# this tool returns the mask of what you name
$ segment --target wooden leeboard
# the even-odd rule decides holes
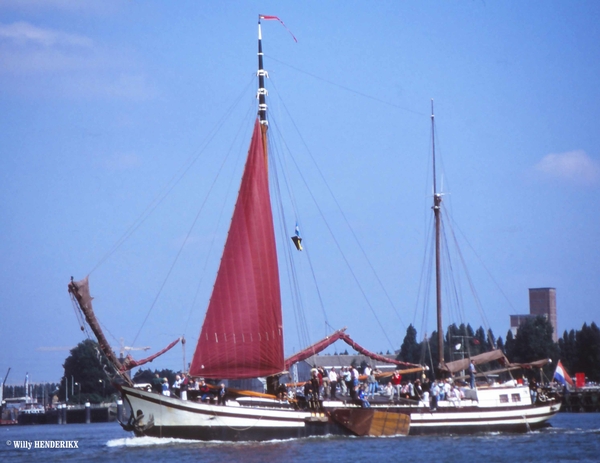
[[[408,435],[410,424],[410,415],[390,411],[386,409],[382,410],[375,410],[372,408],[339,408],[331,411],[330,415],[334,421],[348,429],[354,434],[358,436],[372,436],[376,437],[383,436]]]
[[[357,436],[362,436],[369,435],[369,433],[372,421],[373,411],[369,408],[339,408],[331,411],[330,415],[336,422],[349,430]]]
[[[373,436],[383,436],[408,435],[410,424],[410,418],[408,414],[397,413],[386,411],[374,411],[368,435]]]

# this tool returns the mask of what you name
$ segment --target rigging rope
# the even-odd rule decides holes
[[[336,87],[362,97],[390,106],[421,116],[430,117],[427,114],[394,104],[389,102],[367,94],[353,89],[321,77],[301,69],[277,59],[269,55],[264,55],[271,60],[279,63],[290,68]]]
[[[345,213],[324,176],[307,144],[293,119],[284,102],[282,100],[282,104],[302,142],[311,160],[315,166],[319,175],[336,206],[356,243],[379,285],[402,326],[406,329],[406,326],[395,305],[375,269],[350,223]],[[302,178],[305,184],[308,187],[307,181]],[[295,168],[298,168],[297,163]]]
[[[291,291],[296,327],[300,341],[304,345],[311,345],[310,332],[305,314],[304,303],[300,289],[299,277],[289,244],[285,238],[287,236],[286,229],[287,222],[281,192],[281,186],[279,178],[279,170],[283,175],[283,181],[287,188],[290,199],[295,216],[298,217],[295,198],[292,192],[291,185],[286,174],[287,170],[285,167],[285,158],[281,153],[285,151],[277,147],[273,141],[274,137],[269,137],[269,160],[271,163],[272,180],[273,178],[272,186],[275,196],[277,208],[275,210],[279,215],[280,236],[282,237],[284,254],[287,264],[287,268],[291,271],[286,273],[289,283]],[[272,130],[278,130],[276,119],[271,117],[271,123]],[[325,310],[321,302],[322,310]],[[308,248],[304,250],[308,253]]]
[[[358,279],[340,245],[314,195],[300,169],[298,164],[293,156],[290,156],[293,163],[300,177],[311,197],[319,213],[354,280],[385,337],[393,350],[395,348],[385,330]],[[403,325],[404,325],[398,312],[392,302],[380,279],[374,269],[364,250],[352,228],[340,205],[320,169],[306,142],[302,136],[293,118],[287,109],[287,107],[280,96],[281,102],[304,146],[332,198],[345,221],[347,226],[362,252],[374,275],[381,286],[391,305]]]
[[[229,116],[242,98],[247,93],[247,89],[253,82],[253,78],[234,101],[234,103],[228,108],[220,119],[215,124],[213,128],[209,133],[210,135],[205,141],[203,145],[197,153],[190,156],[181,167],[161,189],[150,203],[126,230],[111,248],[104,255],[88,274],[90,275],[121,247],[126,240],[145,222],[152,213],[164,200],[191,168],[205,151],[208,146],[222,127],[224,122]]]
[[[312,259],[312,253],[309,246],[305,246],[303,252],[306,255],[313,282],[316,290],[320,308],[323,314],[325,326],[327,327],[331,327],[321,293],[320,287],[317,280]],[[285,175],[286,171],[283,169],[284,178],[290,197],[296,218],[296,223],[303,225],[299,219],[299,215],[290,181],[288,180],[289,176]],[[286,246],[287,253],[291,256],[291,246]],[[307,328],[307,339],[310,344],[310,332]],[[291,152],[285,143],[284,144],[291,157]],[[275,124],[275,128],[279,131],[279,127]],[[282,236],[286,236],[284,229]],[[283,224],[288,223],[284,219]],[[282,216],[284,216],[283,209],[282,207]],[[282,163],[282,168],[284,167]]]
[[[201,205],[188,230],[184,240],[177,253],[149,309],[139,330],[134,339],[134,345],[143,328],[148,318],[160,296],[174,268],[186,245],[208,199],[219,177],[220,172],[222,171],[223,167],[231,152],[231,149],[222,161],[217,174],[210,186],[206,195],[203,200]],[[215,134],[209,139],[212,140]]]
[[[216,231],[219,229],[223,218],[227,201],[224,200],[213,229],[212,237],[201,272],[199,273],[200,277],[191,303],[189,309],[187,318],[183,328],[183,334],[185,335],[188,327],[200,292],[201,286],[204,280],[203,277],[206,273],[206,270],[214,249],[217,235]],[[213,187],[221,173],[226,161],[229,157],[232,151],[234,151],[233,146],[235,140],[241,140],[242,126],[241,124],[233,140],[231,146],[223,162],[219,168],[213,183]],[[234,177],[231,176],[228,183],[226,197],[228,198],[232,190],[232,187],[234,183]],[[251,111],[255,111],[255,103],[253,102],[252,107],[248,109],[245,120],[249,118]],[[243,151],[242,149],[234,150],[239,153],[235,165],[239,164]],[[205,199],[205,203],[212,190],[212,185],[211,188],[207,194]]]

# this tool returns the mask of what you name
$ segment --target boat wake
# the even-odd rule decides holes
[[[595,434],[600,434],[600,429],[596,428],[589,428],[573,427],[575,428],[558,427],[552,426],[554,427],[544,430],[546,433],[553,434],[573,435],[588,434],[597,435]]]
[[[115,448],[116,447],[136,447],[159,446],[178,444],[203,443],[203,441],[198,440],[194,440],[174,438],[163,438],[145,436],[141,437],[129,437],[109,440],[106,444],[107,447]]]
[[[143,447],[158,446],[200,444],[210,446],[228,445],[226,446],[237,445],[241,446],[248,445],[256,446],[259,445],[270,445],[303,440],[298,438],[280,439],[272,439],[258,442],[250,440],[246,441],[239,441],[235,442],[214,440],[210,441],[174,438],[162,438],[156,437],[144,436],[142,437],[129,437],[109,440],[106,444],[107,447],[115,448],[124,447]],[[332,436],[312,436],[305,439],[327,439]]]

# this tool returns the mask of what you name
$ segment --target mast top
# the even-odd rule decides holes
[[[268,126],[266,97],[268,93],[265,87],[265,77],[268,77],[268,72],[264,70],[263,65],[261,19],[265,17],[263,15],[259,15],[258,22],[258,69],[257,74],[259,82],[258,81],[257,99],[259,100],[258,113],[260,124],[266,128]]]
[[[440,196],[437,190],[436,164],[435,147],[435,127],[434,120],[435,122],[434,108],[434,101],[435,100],[431,99],[431,125],[432,147],[432,158],[433,180],[433,193],[435,198]],[[441,198],[438,199],[441,201]]]
[[[267,111],[266,97],[268,93],[264,85],[264,78],[268,76],[268,72],[264,70],[263,65],[262,38],[261,20],[277,20],[290,34],[296,43],[298,41],[279,17],[270,15],[258,15],[258,68],[257,75],[259,79],[259,86],[257,93],[257,97],[259,101],[259,108],[258,112],[259,120],[264,132],[268,126],[268,123],[266,115]]]

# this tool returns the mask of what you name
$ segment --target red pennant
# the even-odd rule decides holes
[[[298,42],[294,35],[293,34],[287,27],[280,18],[276,16],[266,15],[260,15],[259,17],[259,21],[260,23],[260,19],[265,20],[276,20],[280,22],[283,26],[290,34],[296,43]]]

